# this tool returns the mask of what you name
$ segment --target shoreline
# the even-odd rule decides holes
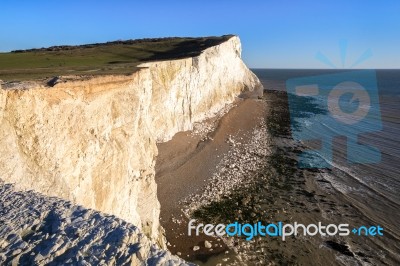
[[[293,140],[290,135],[290,121],[286,92],[266,91],[263,101],[265,109],[263,114],[268,132],[272,139],[270,152],[263,160],[263,166],[251,176],[253,182],[245,182],[237,188],[231,187],[223,197],[216,199],[212,188],[207,187],[204,180],[197,185],[204,185],[204,191],[190,184],[186,201],[175,201],[181,204],[176,222],[168,221],[169,214],[164,204],[169,198],[158,196],[161,204],[161,223],[166,231],[167,240],[171,242],[170,251],[186,260],[203,265],[262,265],[266,264],[335,265],[368,263],[377,264],[390,264],[398,261],[398,255],[394,254],[396,247],[393,236],[387,231],[385,238],[372,238],[350,235],[345,237],[337,236],[328,237],[316,236],[312,237],[300,235],[290,237],[285,241],[275,238],[264,238],[258,237],[250,241],[235,237],[218,239],[201,236],[196,238],[187,236],[187,216],[196,218],[199,222],[216,224],[221,223],[228,224],[234,219],[248,223],[257,221],[311,224],[319,221],[325,224],[333,224],[347,223],[354,227],[361,224],[373,225],[373,221],[357,207],[351,199],[336,188],[329,177],[336,174],[336,170],[322,169],[298,169],[297,164],[297,156],[304,148],[303,144]],[[231,156],[229,149],[222,150],[231,141],[218,143],[208,138],[204,144],[195,146],[200,153],[212,144],[220,144],[218,156]],[[196,156],[194,161],[187,158],[192,169],[205,169],[208,161]],[[224,160],[213,161],[213,175],[218,173],[217,165]],[[204,247],[204,240],[211,242],[213,247],[212,252]],[[179,181],[172,186],[187,185],[186,181],[181,175]],[[231,122],[223,117],[218,125],[226,126]],[[240,104],[225,115],[234,117],[232,110],[240,111]],[[229,171],[217,178],[223,180],[229,176]],[[191,250],[194,245],[201,247],[198,251]],[[218,129],[208,135],[219,134]],[[247,145],[252,139],[247,135]],[[156,180],[160,188],[159,181],[156,174]],[[388,256],[382,256],[384,251]],[[214,244],[219,245],[215,250]],[[163,185],[170,185],[166,181]],[[189,158],[191,153],[186,154]]]

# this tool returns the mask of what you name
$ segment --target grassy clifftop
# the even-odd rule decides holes
[[[129,74],[135,71],[137,65],[143,62],[158,60],[168,60],[196,56],[200,54],[206,48],[217,45],[229,39],[233,35],[226,35],[219,37],[189,38],[166,38],[133,40],[91,44],[76,46],[55,46],[46,48],[23,50],[18,50],[7,53],[0,53],[0,79],[6,81],[16,81],[49,78],[60,75],[92,75],[115,74]]]

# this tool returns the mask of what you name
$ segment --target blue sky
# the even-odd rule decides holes
[[[320,52],[330,59],[334,65],[341,67],[340,42],[347,41],[346,60],[344,66],[350,67],[368,48],[373,55],[359,64],[356,68],[400,68],[400,1],[343,0],[331,1],[289,1],[285,0],[263,1],[189,1],[103,1],[99,0],[35,1],[2,0],[0,20],[0,51],[66,44],[80,44],[125,39],[174,36],[201,36],[220,35],[232,33],[241,36],[243,48],[243,58],[250,67],[267,68],[332,68],[316,59],[316,54]]]

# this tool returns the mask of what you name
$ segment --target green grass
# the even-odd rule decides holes
[[[123,41],[118,41],[100,44],[94,44],[78,46],[58,46],[47,48],[35,49],[5,53],[0,53],[0,79],[6,81],[15,81],[50,78],[55,76],[64,75],[93,75],[116,74],[129,74],[135,71],[139,63],[150,61],[176,59],[199,55],[202,50],[212,46],[217,45],[230,38],[232,36],[223,36],[221,37],[189,38],[172,38],[150,39]]]

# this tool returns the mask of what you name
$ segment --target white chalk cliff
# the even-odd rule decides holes
[[[213,115],[228,103],[232,102],[243,90],[261,87],[259,80],[245,65],[241,59],[241,45],[238,37],[234,36],[221,44],[205,49],[199,56],[183,59],[142,63],[139,70],[128,76],[118,75],[100,76],[86,79],[61,82],[52,87],[48,87],[38,84],[32,85],[27,89],[0,89],[0,178],[7,183],[13,183],[18,190],[34,190],[48,196],[56,196],[80,205],[117,216],[135,225],[155,242],[164,243],[160,234],[159,216],[160,205],[157,199],[154,167],[157,154],[156,142],[169,140],[176,132],[191,129],[194,123]]]

